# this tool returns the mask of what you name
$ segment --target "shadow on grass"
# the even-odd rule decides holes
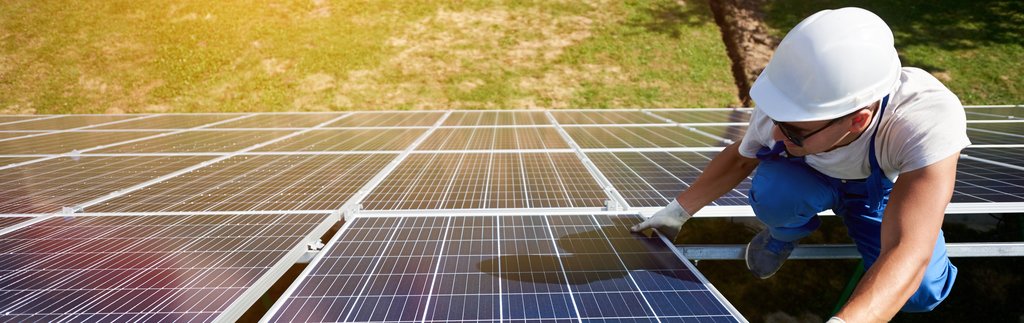
[[[681,26],[702,26],[715,23],[714,19],[708,4],[706,0],[674,1],[657,1],[649,3],[646,7],[642,8],[639,14],[633,15],[629,20],[627,24],[632,27],[638,27],[648,31],[669,36],[676,39],[683,38]]]

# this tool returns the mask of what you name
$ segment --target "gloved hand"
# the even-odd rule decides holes
[[[682,226],[691,216],[686,210],[681,207],[677,200],[673,199],[666,207],[658,211],[652,216],[641,223],[633,226],[630,231],[639,232],[651,228],[655,229],[670,239],[674,241]]]
[[[846,323],[843,319],[833,316],[827,321],[825,322],[828,323]]]

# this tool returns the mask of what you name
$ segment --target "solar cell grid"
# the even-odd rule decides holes
[[[153,131],[127,132],[114,131],[112,132],[60,132],[32,137],[0,141],[0,154],[57,154],[68,153],[74,150],[81,150],[155,135],[161,133]]]
[[[327,127],[381,127],[404,126],[431,126],[444,115],[444,112],[357,112],[345,118],[327,125]]]
[[[0,115],[0,123],[7,123],[11,122],[28,120],[42,118],[47,116],[40,115],[36,116],[37,115]]]
[[[249,215],[113,216],[87,216],[55,218],[0,236],[0,319],[14,321],[211,321],[228,309],[229,304],[248,290],[272,267],[291,266],[290,262],[277,264],[294,246],[302,241],[328,215]]]
[[[564,129],[581,148],[628,148],[679,147],[724,147],[725,145],[717,139],[702,134],[685,128],[672,126],[654,127],[630,127],[611,126],[607,127],[565,127]]]
[[[97,150],[91,153],[153,153],[176,152],[235,152],[251,146],[285,136],[294,133],[294,130],[210,131],[187,131]]]
[[[0,130],[64,130],[117,121],[145,117],[142,115],[67,115],[56,118],[48,118],[37,120],[0,125]]]
[[[966,116],[968,120],[996,120],[1016,118],[1024,117],[1024,108],[1016,107],[966,107],[965,110]]]
[[[671,153],[659,152],[647,153],[625,152],[617,153],[587,153],[588,156],[632,207],[660,207],[665,205],[696,180],[716,153],[675,152]],[[710,205],[748,205],[746,193],[751,185],[748,177],[735,188],[716,200]]]
[[[509,125],[549,125],[550,123],[544,111],[453,111],[442,125],[444,126],[486,126]]]
[[[1017,138],[1024,138],[1024,119],[1020,122],[1004,123],[971,123],[967,124],[968,129],[979,130],[1021,136]],[[1018,142],[1024,141],[1024,139],[1019,139]]]
[[[967,134],[973,145],[999,145],[1018,144],[1024,141],[1024,135],[1021,135],[999,131],[995,131],[969,125],[967,130]]]
[[[306,128],[315,126],[341,116],[343,114],[335,113],[299,113],[294,114],[259,114],[251,117],[217,125],[210,128]]]
[[[23,213],[51,213],[60,211],[62,207],[71,207],[147,181],[195,165],[212,158],[203,156],[147,157],[94,157],[85,156],[76,158],[64,157],[20,166],[3,170],[0,174],[0,213],[14,214]]]
[[[695,273],[657,238],[649,238],[629,233],[627,228],[640,220],[634,217],[579,216],[455,216],[449,217],[358,218],[351,222],[308,271],[306,278],[294,286],[294,290],[278,303],[278,310],[269,314],[271,321],[388,321],[407,322],[423,320],[433,322],[451,321],[542,320],[695,320],[732,322],[737,320]]]
[[[119,197],[85,208],[88,212],[222,211],[333,210],[338,208],[384,166],[394,158],[395,154],[358,154],[354,155],[296,155],[236,156],[163,181]]]
[[[5,139],[18,137],[35,134],[39,134],[39,132],[0,132],[0,139]]]
[[[968,159],[961,158],[958,163],[957,170],[956,182],[951,203],[970,202],[1024,202],[1024,172],[1014,169],[994,165]]]
[[[969,147],[962,151],[961,154],[977,158],[981,158],[986,160],[1013,165],[1021,167],[1024,167],[1024,148],[971,148]]]
[[[747,129],[747,125],[737,125],[735,126],[698,126],[688,127],[699,131],[706,132],[707,134],[736,142],[741,141]]]
[[[752,110],[748,109],[740,110],[713,110],[691,109],[683,110],[650,110],[650,112],[656,115],[670,119],[678,123],[718,123],[737,122],[744,123],[749,122]]]
[[[551,111],[557,122],[564,125],[567,124],[664,124],[668,122],[657,117],[638,111],[611,111],[589,110],[587,111]]]
[[[434,131],[422,144],[417,147],[418,150],[483,150],[506,149],[568,149],[568,145],[554,127],[499,128],[495,127],[481,127],[479,128],[440,128]]]
[[[25,221],[33,218],[31,217],[25,217],[5,216],[0,216],[0,230]]]
[[[170,114],[168,115],[162,115],[149,118],[124,122],[97,127],[94,129],[180,129],[191,128],[213,123],[243,116],[242,114]]]
[[[359,151],[382,150],[404,150],[427,130],[421,129],[355,129],[337,130],[331,129],[329,130],[314,130],[256,149],[256,151]]]
[[[34,160],[40,158],[32,157],[0,157],[0,167],[8,166],[9,165]]]
[[[370,210],[444,209],[457,208],[509,208],[534,207],[539,208],[562,207],[602,207],[607,196],[575,155],[570,153],[453,153],[449,154],[411,154],[363,200],[363,208]]]

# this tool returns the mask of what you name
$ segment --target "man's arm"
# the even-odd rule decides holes
[[[928,265],[943,221],[945,209],[952,195],[955,179],[958,153],[945,159],[920,169],[901,174],[894,186],[881,226],[881,251],[877,262],[868,270],[844,307],[836,316],[850,322],[883,322],[891,319],[918,288]]]
[[[760,162],[755,158],[748,158],[739,154],[738,147],[742,141],[737,141],[727,147],[713,159],[709,163],[691,186],[678,195],[677,200],[682,207],[690,214],[694,214],[705,206],[734,188],[745,178],[750,175]]]

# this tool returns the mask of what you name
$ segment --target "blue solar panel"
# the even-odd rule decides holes
[[[698,273],[678,256],[659,237],[648,237],[630,233],[627,228],[640,220],[635,216],[481,216],[357,218],[339,233],[339,238],[328,245],[329,250],[308,269],[303,280],[293,287],[268,316],[271,321],[339,321],[358,322],[381,321],[487,321],[510,320],[540,321],[617,320],[642,321],[675,320],[737,322],[737,314]]]

